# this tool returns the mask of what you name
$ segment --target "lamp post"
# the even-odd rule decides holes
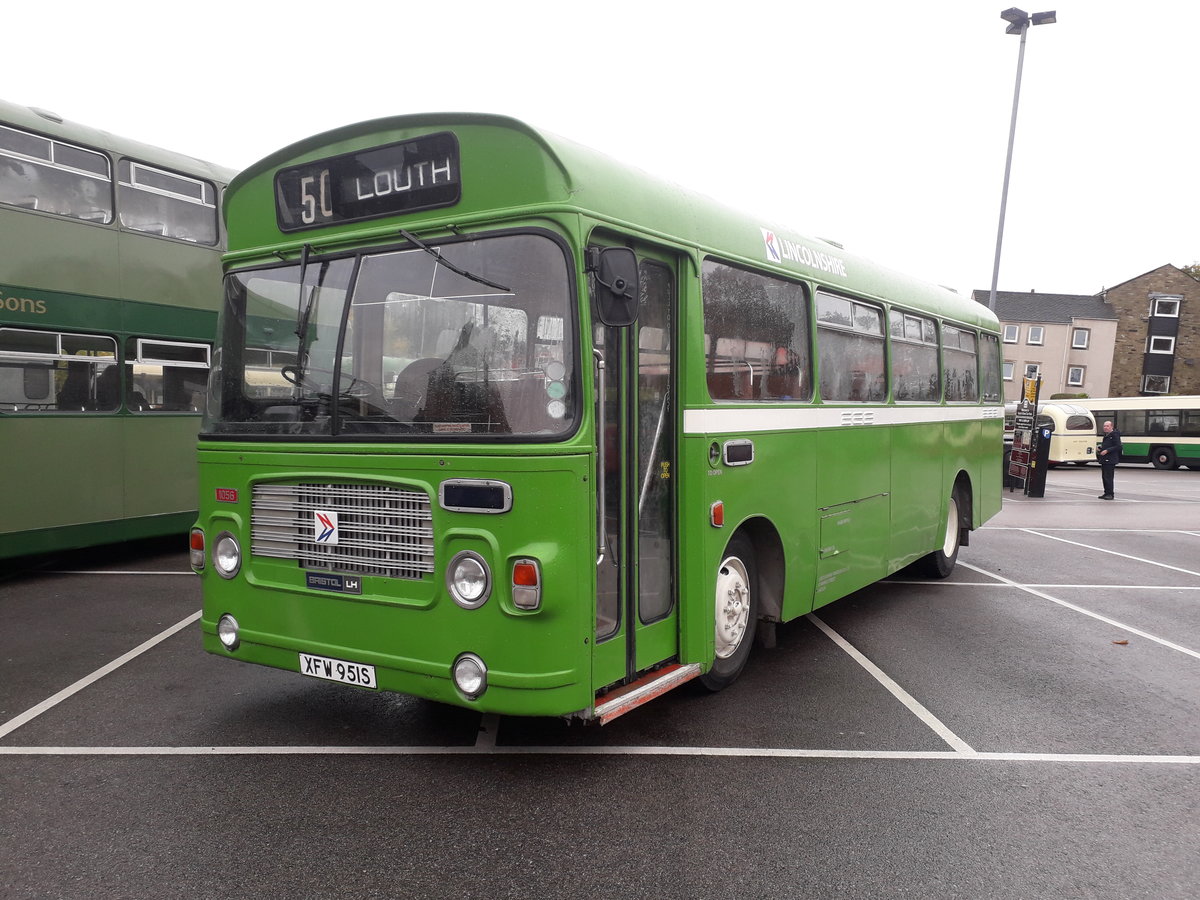
[[[1001,12],[1001,17],[1009,23],[1006,34],[1020,34],[1020,43],[1007,154],[1002,193],[993,273],[989,298],[989,308],[994,311],[996,307],[996,298],[1005,216],[1019,100],[1023,62],[1027,32],[1030,25],[1052,24],[1056,22],[1056,11],[1038,12],[1030,15],[1020,9],[1013,7]]]

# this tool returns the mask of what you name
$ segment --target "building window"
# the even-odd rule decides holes
[[[1084,385],[1085,367],[1079,366],[1072,366],[1068,368],[1067,383],[1068,386],[1074,386],[1078,387]]]
[[[1164,394],[1169,391],[1170,383],[1170,376],[1162,375],[1144,375],[1142,393]]]
[[[1044,326],[1029,326],[1028,332],[1027,343],[1031,345],[1042,345],[1044,341]]]
[[[1004,361],[1003,366],[1003,379],[1006,381],[1012,381],[1014,377],[1014,372],[1015,364],[1011,361]]]
[[[1075,328],[1072,333],[1072,343],[1071,345],[1073,349],[1087,349],[1089,345],[1090,335],[1090,330],[1085,328]]]
[[[1149,353],[1160,354],[1173,354],[1175,345],[1175,337],[1151,336],[1148,341],[1148,345],[1147,349]]]
[[[1178,318],[1179,314],[1180,302],[1183,298],[1178,295],[1168,295],[1156,296],[1152,295],[1152,315],[1158,317],[1165,317]]]
[[[1025,378],[1036,379],[1040,377],[1040,364],[1036,363],[1027,363],[1025,366]]]
[[[1009,324],[1003,325],[1003,343],[1017,343],[1019,340],[1019,335],[1020,329],[1019,325]]]

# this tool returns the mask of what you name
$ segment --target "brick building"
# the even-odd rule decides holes
[[[1110,396],[1136,396],[1140,394],[1200,394],[1200,283],[1173,265],[1165,265],[1104,291],[1103,297],[1117,316],[1119,322],[1113,351]]]
[[[1003,326],[1004,400],[1018,399],[1022,375],[1041,375],[1043,399],[1054,393],[1085,393],[1091,397],[1166,394],[1200,394],[1200,283],[1173,265],[1165,265],[1094,295],[1080,295],[997,292],[996,312]],[[972,298],[987,305],[989,291],[975,290]]]

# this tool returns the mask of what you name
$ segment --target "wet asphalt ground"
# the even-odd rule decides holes
[[[756,649],[741,680],[719,695],[686,686],[602,728],[548,720],[498,718],[232,663],[199,650],[199,592],[181,539],[26,561],[0,576],[0,898],[451,897],[1193,898],[1200,895],[1200,472],[1121,466],[1115,502],[1101,501],[1097,467],[1054,469],[1041,500],[1006,492],[1004,511],[973,536],[948,582],[889,579],[779,628],[775,650]]]

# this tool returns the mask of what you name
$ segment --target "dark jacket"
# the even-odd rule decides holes
[[[1099,451],[1109,451],[1103,455],[1098,455],[1098,460],[1101,465],[1116,465],[1120,462],[1120,458],[1123,447],[1120,433],[1115,427],[1112,431],[1104,434],[1099,446]]]

